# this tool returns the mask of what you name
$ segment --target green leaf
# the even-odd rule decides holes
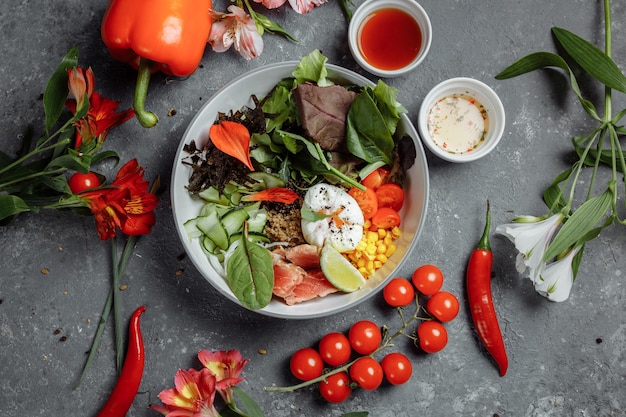
[[[570,85],[586,112],[596,120],[601,120],[597,113],[594,104],[583,98],[575,76],[568,64],[561,56],[547,52],[538,52],[527,55],[515,62],[494,77],[501,80],[519,76],[535,70],[550,67],[556,67],[564,70],[568,72],[570,80]]]
[[[557,176],[549,187],[545,190],[544,195],[544,201],[554,214],[555,213],[560,212],[566,205],[567,203],[564,197],[560,184],[565,181],[567,181],[572,173],[572,168],[569,168],[561,173]]]
[[[581,68],[594,78],[610,88],[626,93],[626,78],[611,58],[607,56],[604,52],[584,39],[567,30],[562,28],[554,27],[552,31],[564,49]]]
[[[407,113],[407,110],[396,100],[398,90],[385,84],[382,80],[379,80],[377,84],[372,91],[372,97],[375,101],[376,105],[384,119],[389,132],[393,135],[395,131],[403,113]]]
[[[43,101],[46,120],[45,128],[47,133],[56,124],[61,114],[65,104],[69,90],[67,85],[68,79],[67,70],[76,67],[78,63],[78,48],[76,47],[70,50],[62,60],[49,80],[44,92]]]
[[[252,310],[260,309],[268,305],[271,300],[274,282],[272,259],[270,252],[257,244],[248,241],[244,233],[240,239],[239,244],[227,261],[226,269],[228,285],[238,299],[243,305]]]
[[[29,207],[21,198],[13,195],[0,195],[0,221],[4,221],[5,219],[9,219],[23,212],[31,211]]]
[[[320,86],[326,86],[334,84],[327,77],[327,70],[325,65],[328,59],[317,49],[312,52],[301,59],[296,68],[292,74],[297,84],[300,84],[308,81],[313,82]]]
[[[256,401],[249,395],[244,391],[237,386],[233,386],[232,389],[236,399],[240,401],[247,414],[248,417],[265,417],[263,412]]]
[[[558,255],[587,236],[603,218],[611,207],[613,196],[612,190],[608,189],[603,193],[588,200],[579,207],[565,222],[557,234],[544,255],[544,261],[550,260]]]
[[[392,136],[379,109],[367,89],[364,92],[356,96],[348,111],[346,128],[347,146],[351,153],[369,163],[382,162],[390,165],[393,161],[393,151],[395,144]]]

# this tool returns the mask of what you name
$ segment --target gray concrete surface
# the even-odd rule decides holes
[[[207,49],[199,70],[185,81],[169,82],[161,75],[154,76],[146,105],[161,116],[161,122],[148,132],[133,121],[114,131],[107,140],[124,161],[137,156],[150,179],[160,174],[165,189],[157,209],[158,222],[151,234],[141,239],[125,274],[122,311],[128,317],[138,304],[149,307],[143,318],[147,362],[140,392],[127,416],[158,416],[147,408],[162,390],[173,386],[175,370],[192,366],[199,349],[239,349],[250,361],[241,387],[259,401],[267,416],[339,416],[345,412],[364,410],[374,417],[453,416],[579,416],[589,417],[624,416],[626,408],[625,236],[623,227],[610,229],[589,244],[570,300],[556,305],[542,298],[515,272],[515,249],[505,238],[492,236],[495,258],[493,292],[510,358],[509,373],[502,379],[478,343],[469,319],[463,284],[466,261],[482,228],[485,199],[492,199],[494,225],[508,222],[516,215],[545,213],[540,193],[571,160],[570,136],[587,131],[590,124],[560,73],[549,70],[507,81],[495,81],[494,75],[518,58],[533,51],[555,50],[550,27],[565,27],[603,47],[603,2],[578,0],[520,1],[422,0],[433,24],[433,44],[425,63],[411,75],[386,81],[400,90],[399,97],[414,121],[423,96],[438,82],[454,76],[474,77],[491,85],[503,100],[508,118],[503,140],[492,154],[478,162],[457,166],[429,157],[431,188],[428,216],[420,241],[402,273],[406,276],[424,262],[439,264],[446,276],[445,288],[459,295],[463,304],[459,318],[449,325],[450,345],[435,356],[410,353],[415,371],[411,382],[399,387],[385,386],[374,392],[355,391],[351,399],[337,406],[324,403],[313,388],[283,394],[263,392],[263,386],[293,384],[288,372],[289,355],[297,348],[314,344],[327,331],[346,331],[354,321],[365,317],[392,326],[399,321],[378,296],[345,313],[316,320],[290,321],[265,317],[240,308],[216,292],[185,257],[172,220],[168,186],[175,150],[188,123],[210,95],[236,76],[270,62],[296,60],[318,47],[332,62],[364,74],[351,58],[346,40],[347,25],[338,5],[332,1],[303,17],[284,7],[269,15],[293,33],[298,44],[267,34],[262,57],[246,62],[233,51],[217,54]],[[110,286],[110,243],[98,240],[91,219],[59,212],[24,215],[0,231],[0,413],[4,416],[95,416],[116,381],[112,327],[108,326],[89,376],[79,389],[74,389]],[[43,122],[40,94],[61,57],[73,46],[80,46],[80,64],[94,68],[99,92],[130,106],[136,72],[110,58],[100,39],[99,26],[107,2],[31,0],[0,4],[1,151],[17,152],[19,136],[30,123],[37,129]],[[623,70],[626,63],[626,4],[614,0],[614,55]],[[585,91],[599,103],[601,90],[595,84]],[[626,107],[623,98],[616,94],[616,108]],[[214,7],[224,11],[227,2],[219,1]],[[166,117],[171,107],[177,113]]]

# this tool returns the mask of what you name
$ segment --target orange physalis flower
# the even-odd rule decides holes
[[[247,128],[243,125],[239,123],[230,121],[222,121],[211,125],[209,132],[210,138],[214,145],[221,151],[237,159],[246,165],[251,171],[255,171],[250,158],[250,134]]]
[[[155,223],[155,216],[153,211],[156,207],[158,200],[156,196],[148,192],[149,183],[143,179],[143,169],[134,158],[121,168],[110,186],[81,194],[88,202],[92,213],[95,217],[97,230],[101,239],[106,240],[115,236],[117,227],[126,235],[134,236],[148,234]]]
[[[242,197],[242,201],[248,202],[253,201],[265,201],[278,202],[287,204],[291,204],[295,201],[301,197],[293,191],[286,188],[279,187],[275,187],[257,192],[252,194],[248,195]]]

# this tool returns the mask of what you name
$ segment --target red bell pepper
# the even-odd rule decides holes
[[[128,63],[139,71],[134,100],[134,112],[143,127],[153,127],[159,120],[155,114],[145,110],[145,100],[151,74],[157,70],[169,75],[181,77],[189,76],[196,70],[203,56],[211,28],[212,20],[209,11],[212,6],[211,0],[152,0],[148,3],[135,0],[111,0],[102,20],[101,35],[103,40],[113,58]]]

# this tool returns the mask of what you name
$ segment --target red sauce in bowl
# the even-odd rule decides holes
[[[359,50],[364,59],[371,65],[382,70],[397,70],[410,64],[418,55],[421,49],[422,33],[420,26],[412,16],[402,10],[394,8],[385,8],[374,12],[365,18],[358,31],[358,42]]]

